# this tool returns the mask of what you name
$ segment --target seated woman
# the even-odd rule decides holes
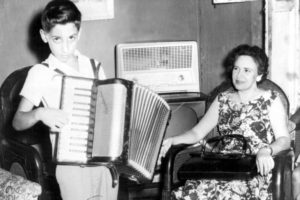
[[[274,166],[274,161],[272,156],[283,150],[290,148],[290,137],[288,131],[288,120],[285,108],[277,92],[273,91],[260,89],[257,84],[266,78],[268,71],[268,58],[262,49],[256,46],[240,45],[234,49],[229,55],[229,61],[232,81],[234,89],[228,90],[218,95],[202,119],[190,130],[180,135],[173,137],[164,140],[161,152],[163,156],[171,145],[182,144],[193,144],[202,140],[217,124],[220,135],[233,134],[240,134],[244,136],[250,145],[252,152],[256,154],[256,163],[259,175],[249,180],[214,180],[210,179],[192,180],[188,180],[185,185],[172,193],[172,199],[246,199],[272,199],[272,193],[269,188],[270,186],[272,175],[271,171]],[[225,150],[229,150],[238,144],[231,142],[225,145]]]

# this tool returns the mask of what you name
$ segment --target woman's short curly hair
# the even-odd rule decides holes
[[[258,74],[263,76],[260,82],[266,79],[268,74],[269,61],[267,56],[263,49],[257,46],[252,46],[245,44],[241,44],[243,45],[240,45],[235,48],[230,52],[225,60],[224,64],[226,68],[228,74],[230,73],[231,75],[234,65],[239,56],[248,56],[252,57],[258,68]]]
[[[81,23],[81,13],[74,3],[72,1],[68,0],[51,0],[46,6],[42,13],[41,20],[42,27],[44,31],[49,32],[50,32],[53,27],[58,24],[61,24],[74,23],[78,30],[80,29]]]

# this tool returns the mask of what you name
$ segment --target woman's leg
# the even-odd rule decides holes
[[[298,166],[294,169],[292,178],[293,192],[293,199],[296,200],[300,200],[300,166]]]

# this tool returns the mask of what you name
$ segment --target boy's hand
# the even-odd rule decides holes
[[[52,132],[60,132],[63,126],[67,124],[68,122],[68,114],[63,111],[58,109],[44,108],[40,108],[39,112],[37,114],[37,118],[50,128]]]

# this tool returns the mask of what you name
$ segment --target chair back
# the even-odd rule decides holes
[[[281,87],[279,86],[275,83],[269,79],[267,79],[262,82],[258,84],[258,88],[259,87],[266,90],[273,90],[279,93],[279,96],[282,102],[287,113],[287,116],[289,116],[290,109],[290,105],[289,100],[287,96]]]
[[[258,87],[263,89],[266,90],[273,90],[279,93],[279,97],[280,97],[283,104],[288,115],[289,117],[289,112],[290,106],[289,101],[287,96],[281,87],[271,80],[269,79],[265,79],[265,80],[259,83],[258,82]],[[210,106],[213,101],[217,96],[220,93],[233,88],[232,82],[227,80],[228,81],[225,81],[215,88],[209,95],[208,101],[207,104],[207,108]]]
[[[10,139],[15,140],[22,143],[30,145],[38,144],[46,142],[47,145],[50,140],[49,137],[49,130],[46,126],[41,123],[37,123],[36,125],[31,128],[24,131],[16,131],[12,126],[12,121],[21,99],[21,97],[19,94],[22,88],[26,78],[29,70],[32,66],[28,66],[17,70],[12,73],[5,79],[0,88],[0,139]]]
[[[12,126],[12,120],[14,116],[14,114],[19,104],[21,98],[19,95],[19,93],[22,87],[26,77],[29,67],[26,67],[13,72],[6,78],[1,86],[0,91],[0,110],[1,108],[0,117],[0,133],[1,137],[11,137],[14,133],[15,135],[15,131]]]

